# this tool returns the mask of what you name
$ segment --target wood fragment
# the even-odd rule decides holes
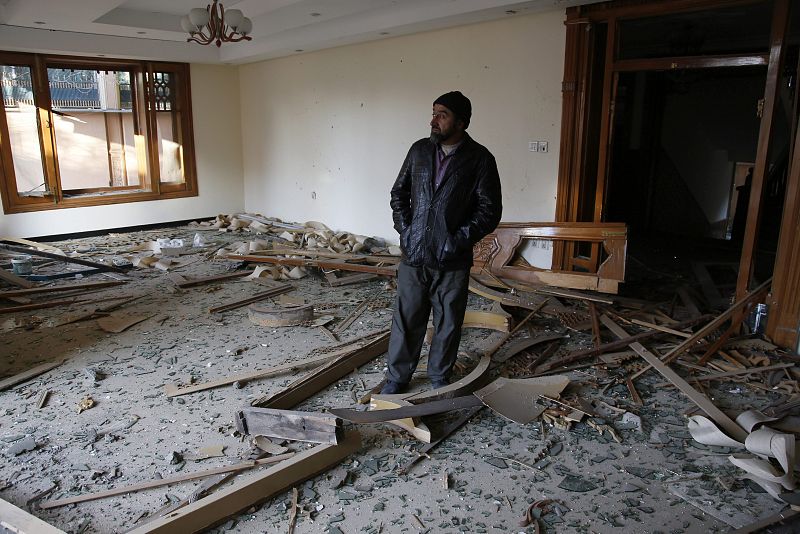
[[[701,394],[656,356],[645,348],[641,343],[633,342],[628,345],[647,362],[685,394],[715,422],[731,436],[738,441],[743,442],[747,436],[747,432],[711,402],[706,396]],[[601,317],[601,322],[619,338],[625,338],[629,337],[627,332],[605,315]]]
[[[724,312],[718,316],[690,337],[670,351],[659,360],[665,363],[669,363],[691,347],[698,341],[712,333],[741,309],[749,304],[760,300],[767,292],[772,282],[772,278],[770,278],[754,289],[743,298],[735,303]],[[648,371],[653,366],[648,366],[634,374],[631,378],[634,379]]]
[[[299,493],[296,486],[292,488],[292,502],[290,514],[289,523],[288,534],[294,534],[297,517],[298,513],[298,509]]]
[[[642,406],[643,404],[642,400],[635,387],[634,383],[630,377],[626,377],[626,384],[631,398],[635,404]]]
[[[123,273],[125,271],[112,265],[103,264],[77,258],[30,248],[4,244],[0,244],[0,250],[7,250],[20,253],[49,258],[64,262],[95,268],[104,271]]]
[[[37,401],[37,409],[41,409],[46,405],[48,398],[50,394],[50,390],[46,389],[45,389],[40,392],[39,397]]]
[[[671,334],[680,337],[684,338],[688,338],[692,336],[692,334],[671,328],[644,321],[637,319],[631,319],[631,323],[648,328]]]
[[[594,302],[590,301],[589,300],[588,305],[589,313],[591,318],[592,328],[592,339],[594,343],[596,349],[599,349],[602,343],[600,328],[598,317],[597,307]]]
[[[274,456],[262,459],[190,473],[185,473],[174,477],[164,478],[93,493],[44,502],[39,505],[43,509],[47,509],[119,495],[183,482],[220,474],[236,472],[264,465],[280,462],[294,456],[296,453],[287,453],[282,455]]]
[[[44,363],[10,377],[0,380],[0,391],[2,391],[33,378],[45,373],[50,370],[63,364],[66,360],[65,357],[52,362]]]
[[[223,378],[203,383],[180,387],[174,384],[168,384],[164,386],[165,394],[169,397],[173,397],[197,392],[232,384],[236,382],[244,383],[263,378],[266,378],[326,362],[335,357],[335,355],[327,354],[326,355],[297,362],[292,362],[254,372],[244,373]]]
[[[95,282],[75,284],[64,284],[55,286],[39,287],[34,287],[27,289],[11,290],[0,292],[0,298],[27,296],[36,295],[44,293],[51,293],[84,290],[93,290],[100,289],[122,285],[126,283],[125,281],[105,281],[103,282]]]
[[[237,429],[244,435],[261,435],[276,438],[316,443],[329,443],[336,444],[343,437],[342,420],[334,414],[317,413],[261,408],[248,407],[236,412],[235,419]]]
[[[276,394],[254,400],[251,404],[257,407],[284,409],[290,409],[317,392],[383,353],[388,349],[389,332],[381,332],[365,344],[349,351],[306,375]]]
[[[37,285],[30,281],[4,269],[0,268],[0,279],[1,279],[11,284],[24,289],[29,289],[33,288]],[[9,293],[8,291],[3,293]]]
[[[236,271],[236,272],[191,279],[186,279],[171,272],[169,278],[175,282],[176,286],[182,289],[190,288],[212,283],[223,282],[251,275],[255,271],[251,270],[247,270],[243,271]],[[176,277],[180,277],[184,281],[175,281],[180,279]]]
[[[268,469],[256,477],[241,481],[184,507],[177,511],[134,530],[129,534],[170,534],[202,531],[257,504],[269,499],[341,462],[346,457],[360,448],[361,444],[360,434],[350,431],[340,445],[320,445],[297,454],[292,458]]]
[[[249,297],[210,308],[209,309],[209,313],[221,313],[240,308],[259,301],[286,293],[295,289],[292,285],[287,283],[265,291],[254,294]]]
[[[2,531],[17,534],[66,534],[65,532],[51,525],[4,500],[0,499],[0,527]]]

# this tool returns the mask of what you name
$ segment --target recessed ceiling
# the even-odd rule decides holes
[[[563,10],[570,6],[591,3],[598,0],[539,0],[525,1],[503,0],[237,0],[223,2],[226,8],[238,8],[253,20],[252,41],[226,44],[219,48],[186,43],[186,34],[181,30],[180,19],[193,8],[206,6],[210,0],[0,0],[0,47],[25,51],[34,47],[36,42],[54,42],[60,36],[63,43],[74,43],[70,53],[87,53],[93,35],[101,39],[94,44],[108,46],[117,38],[121,49],[130,50],[130,57],[146,56],[159,49],[163,60],[245,63],[333,47],[460,25],[551,10]],[[36,32],[43,32],[40,39],[36,39]]]

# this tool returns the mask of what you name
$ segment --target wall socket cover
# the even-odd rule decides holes
[[[534,152],[538,152],[539,150],[539,142],[535,141],[530,141],[529,144],[529,151]]]
[[[544,152],[544,153],[548,152],[548,142],[546,141],[539,141],[538,144],[538,152]]]

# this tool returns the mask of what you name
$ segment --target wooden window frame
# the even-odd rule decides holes
[[[31,70],[35,102],[38,113],[37,122],[45,183],[48,193],[42,196],[20,196],[18,192],[10,143],[4,103],[0,102],[0,194],[5,214],[113,204],[197,196],[198,192],[192,115],[189,65],[184,63],[153,62],[121,59],[34,54],[0,51],[0,64],[28,66]],[[53,126],[53,113],[47,73],[47,68],[79,68],[103,70],[122,70],[131,72],[131,92],[135,103],[133,115],[135,133],[144,137],[143,154],[139,154],[139,185],[63,190],[58,166],[57,145]],[[153,92],[147,81],[153,79],[153,72],[166,72],[175,77],[174,96],[173,130],[177,133],[181,148],[183,182],[161,182],[156,117]]]

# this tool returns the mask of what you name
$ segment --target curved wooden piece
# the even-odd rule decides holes
[[[386,423],[402,429],[408,432],[421,441],[425,443],[431,443],[431,433],[428,427],[417,418],[410,418],[406,418],[386,421]],[[403,407],[413,406],[411,403],[401,399],[391,400],[373,398],[370,403],[370,410],[384,410],[397,409]]]
[[[483,385],[489,373],[491,361],[491,356],[483,355],[475,369],[470,373],[458,381],[445,387],[430,391],[420,393],[405,397],[405,400],[414,403],[429,402],[427,401],[446,399],[462,396],[471,393]]]

